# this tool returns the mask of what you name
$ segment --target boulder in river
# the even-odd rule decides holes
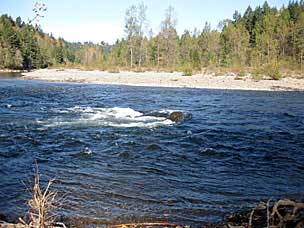
[[[184,113],[179,111],[175,111],[171,113],[167,118],[171,120],[171,121],[178,122],[182,121],[185,117]]]

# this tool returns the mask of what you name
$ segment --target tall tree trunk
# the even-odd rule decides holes
[[[145,61],[146,65],[150,64],[150,61],[148,61],[148,50],[146,45],[145,50]]]
[[[159,48],[160,50],[159,43],[158,41],[157,52],[157,67],[159,71],[160,57],[160,53],[158,52],[160,52]]]
[[[130,66],[131,64],[131,70],[133,67],[133,49],[131,46],[130,50],[131,60]]]
[[[292,52],[294,61],[296,61],[296,46],[295,35],[295,31],[294,30],[296,29],[293,29],[292,38]]]
[[[143,43],[142,38],[140,44],[139,57],[139,68],[141,68],[142,58],[142,51],[143,47],[142,49]]]
[[[300,63],[301,72],[303,72],[303,50],[301,50]]]

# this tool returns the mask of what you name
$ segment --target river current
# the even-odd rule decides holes
[[[52,187],[65,197],[60,213],[65,216],[109,222],[118,221],[124,222],[165,221],[189,225],[220,221],[228,214],[254,205],[262,200],[284,198],[304,199],[304,92],[272,92],[215,90],[97,85],[29,81],[1,77],[0,82],[0,212],[10,219],[14,219],[26,213],[26,201],[31,195],[25,190],[28,182],[32,181],[36,161],[39,167],[42,184],[52,177],[57,177]],[[174,111],[184,112],[185,117],[181,122],[174,122],[165,117]]]

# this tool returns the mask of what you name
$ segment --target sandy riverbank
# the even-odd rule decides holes
[[[131,72],[109,73],[105,71],[83,71],[75,69],[58,70],[54,69],[42,69],[34,71],[23,73],[23,79],[28,80],[43,80],[55,82],[74,82],[85,83],[106,84],[110,84],[140,86],[171,87],[192,88],[224,89],[247,90],[260,90],[271,91],[282,90],[287,91],[304,90],[304,79],[284,78],[278,81],[272,80],[267,80],[255,81],[249,76],[242,77],[242,80],[236,80],[236,76],[232,75],[226,75],[220,76],[199,74],[191,76],[182,76],[182,73],[149,72],[139,73]]]

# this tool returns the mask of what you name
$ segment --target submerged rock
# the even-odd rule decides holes
[[[178,122],[184,120],[185,116],[183,112],[177,111],[175,111],[171,113],[167,118],[171,120],[171,121]]]
[[[82,149],[80,153],[83,154],[87,154],[88,155],[92,154],[92,150],[90,148],[86,147],[83,149]]]
[[[120,158],[127,159],[131,156],[130,155],[128,152],[124,151],[125,152],[121,152],[119,155]]]

